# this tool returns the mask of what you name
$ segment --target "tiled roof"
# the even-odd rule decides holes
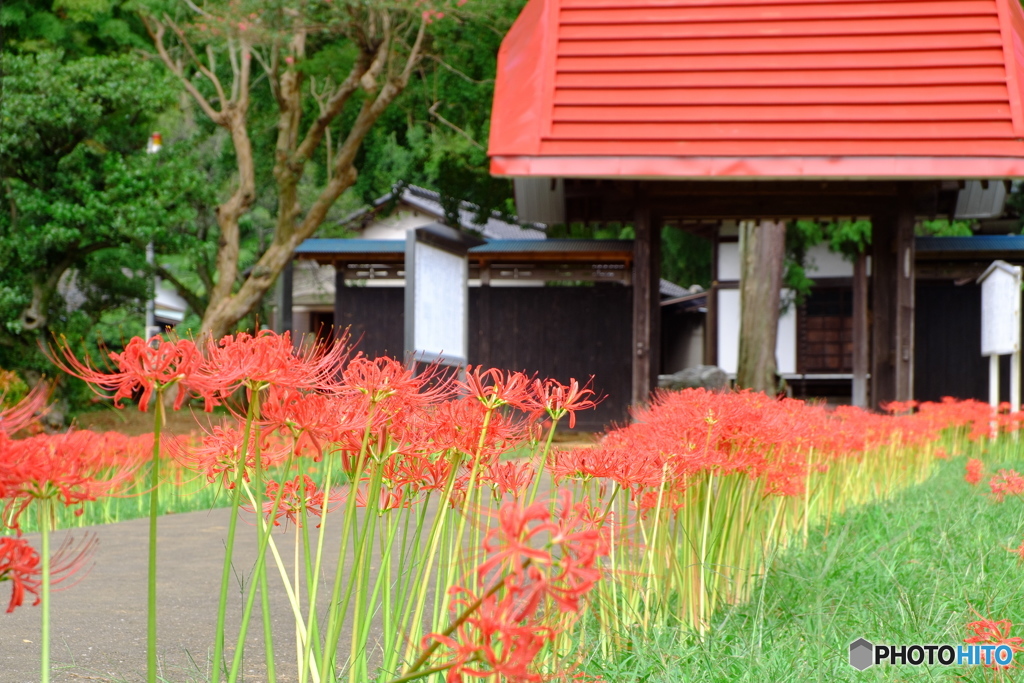
[[[1016,0],[530,0],[501,46],[489,148],[493,172],[506,175],[629,177],[1002,177],[1024,175],[1024,116],[1021,87],[1024,67],[1024,12]]]

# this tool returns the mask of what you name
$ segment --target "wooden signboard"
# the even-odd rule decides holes
[[[1015,412],[1020,409],[1020,385],[1021,289],[1022,269],[1018,266],[1013,266],[1001,260],[993,262],[977,281],[981,285],[982,306],[981,345],[982,355],[990,356],[990,404],[997,408],[999,401],[999,369],[998,356],[1011,354],[1011,409]]]

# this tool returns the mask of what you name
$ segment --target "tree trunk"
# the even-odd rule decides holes
[[[782,279],[785,253],[785,222],[754,221],[740,223],[740,298],[741,312],[738,367],[736,382],[737,386],[774,395],[779,389],[777,374],[776,349]]]

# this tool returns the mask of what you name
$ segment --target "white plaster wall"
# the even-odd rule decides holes
[[[807,273],[810,278],[827,278],[838,277],[847,278],[853,276],[853,264],[842,256],[829,250],[827,245],[819,244],[809,250],[807,257]],[[719,244],[718,251],[718,280],[721,282],[738,281],[740,277],[739,256],[739,242],[724,242]]]
[[[716,305],[718,344],[718,364],[726,373],[735,374],[738,367],[738,347],[741,307],[738,289],[718,289]],[[796,372],[796,310],[791,306],[779,319],[777,336],[776,355],[779,374],[791,374]],[[786,296],[790,290],[783,290],[782,295]]]
[[[723,242],[718,244],[718,281],[722,282],[733,281],[738,281],[740,278],[739,255],[739,246],[738,242]]]
[[[435,218],[424,213],[408,210],[400,210],[386,218],[367,226],[360,237],[366,239],[405,240],[407,231],[436,222]]]
[[[820,244],[811,248],[808,252],[806,261],[807,265],[807,274],[811,279],[820,278],[840,277],[845,278],[853,277],[853,263],[847,260],[841,255],[830,251],[826,244]]]

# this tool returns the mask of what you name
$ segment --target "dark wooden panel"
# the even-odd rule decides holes
[[[631,388],[631,334],[632,289],[612,284],[578,287],[493,287],[485,294],[478,288],[470,289],[470,358],[474,363],[510,370],[517,370],[565,382],[574,377],[582,383],[594,376],[594,390],[608,397],[594,410],[579,414],[576,427],[591,430],[601,429],[613,422],[622,423],[626,420]],[[489,297],[489,305],[482,307],[482,295]],[[487,345],[480,342],[487,335]]]
[[[631,344],[632,289],[618,285],[597,284],[592,286],[568,287],[495,287],[470,289],[470,363],[519,371],[565,382],[575,378],[584,384],[593,374],[596,393],[608,396],[595,410],[579,413],[576,428],[595,431],[627,420],[631,386]],[[337,308],[342,325],[351,326],[352,339],[360,341],[356,348],[371,357],[382,355],[403,356],[404,292],[402,288],[347,287],[342,288]]]
[[[988,360],[980,354],[980,322],[981,318],[980,287],[972,283],[960,286],[948,282],[918,282],[916,290],[914,376],[914,395],[917,400],[937,401],[946,395],[961,399],[972,398],[987,401],[988,387]]]
[[[346,286],[338,290],[340,297],[336,305],[336,316],[342,327],[350,327],[351,338],[356,344],[356,350],[372,358],[385,355],[403,359],[404,353],[404,287],[360,287]]]

